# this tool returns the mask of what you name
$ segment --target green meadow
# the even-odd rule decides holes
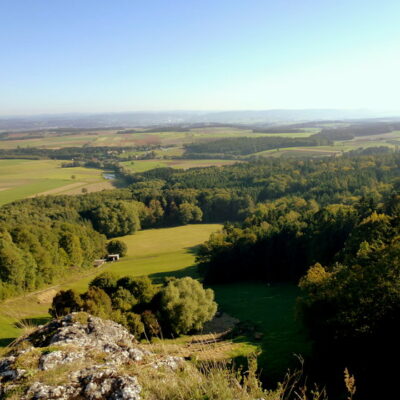
[[[262,337],[257,340],[250,333],[235,340],[248,346],[252,345],[260,348],[259,365],[263,367],[263,372],[267,378],[272,380],[279,379],[286,371],[288,367],[299,368],[298,360],[295,355],[307,355],[310,351],[310,344],[300,323],[295,316],[295,307],[296,299],[299,294],[299,289],[294,284],[278,284],[268,285],[264,283],[256,282],[252,283],[240,283],[213,286],[220,309],[244,322],[248,322],[253,325],[256,331],[262,333]]]
[[[99,190],[112,187],[111,183],[103,178],[103,171],[96,169],[83,168],[79,167],[73,168],[61,168],[62,161],[50,160],[28,160],[18,159],[16,160],[0,160],[0,206],[13,201],[37,195],[54,194],[65,194],[80,193],[84,187],[90,191]]]
[[[108,263],[98,269],[92,269],[84,275],[70,277],[65,283],[14,299],[7,300],[0,305],[0,346],[5,344],[20,334],[21,330],[16,327],[15,323],[21,319],[41,319],[49,317],[47,311],[51,303],[52,296],[59,290],[72,288],[81,292],[86,290],[89,282],[97,275],[104,271],[112,271],[119,275],[148,275],[156,281],[160,281],[164,276],[183,276],[187,275],[196,276],[196,269],[193,265],[195,257],[193,251],[195,247],[209,238],[210,234],[220,229],[220,224],[198,224],[169,228],[144,230],[131,235],[120,238],[128,245],[128,255],[116,263]]]
[[[217,224],[196,224],[169,228],[144,230],[132,235],[120,238],[128,245],[128,255],[119,261],[107,264],[80,276],[75,276],[62,284],[31,294],[2,302],[0,310],[0,347],[6,345],[22,332],[16,325],[17,321],[27,319],[36,324],[45,322],[49,317],[47,311],[50,305],[52,296],[59,290],[72,288],[80,292],[84,292],[92,278],[103,271],[111,271],[119,275],[148,275],[157,283],[167,276],[187,276],[198,277],[197,269],[194,265],[194,251],[196,246],[208,239],[209,235],[222,227]],[[249,321],[263,336],[258,340],[246,333],[234,340],[238,345],[233,356],[246,355],[258,348],[261,352],[259,362],[268,378],[278,378],[285,372],[288,365],[296,366],[296,360],[293,354],[308,354],[309,345],[299,323],[295,319],[294,308],[298,290],[294,285],[282,284],[268,286],[263,283],[239,283],[214,286],[217,301],[221,310],[245,322]]]

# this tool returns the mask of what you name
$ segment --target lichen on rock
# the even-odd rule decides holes
[[[184,361],[178,357],[163,357],[145,350],[125,328],[115,322],[101,319],[84,313],[74,313],[52,321],[17,341],[6,357],[0,360],[0,397],[14,392],[16,387],[23,391],[19,398],[23,400],[43,399],[54,400],[82,399],[139,400],[142,389],[133,367],[144,363],[154,369],[162,367],[173,369],[179,368]]]

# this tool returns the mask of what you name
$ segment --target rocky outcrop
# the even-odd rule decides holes
[[[39,328],[31,334],[19,340],[10,350],[6,357],[0,360],[0,398],[4,395],[11,396],[15,393],[19,393],[18,398],[25,400],[32,399],[64,400],[73,399],[84,399],[137,400],[141,398],[142,387],[140,381],[139,367],[145,365],[155,371],[161,369],[175,370],[183,367],[184,361],[178,357],[156,355],[144,349],[126,329],[119,324],[82,313],[74,313],[53,321]]]

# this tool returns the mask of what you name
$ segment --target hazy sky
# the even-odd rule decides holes
[[[400,0],[239,0],[0,0],[0,115],[40,113],[202,109],[206,110],[292,108],[367,108],[400,110]]]

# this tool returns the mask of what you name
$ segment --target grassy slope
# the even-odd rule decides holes
[[[275,285],[269,286],[259,283],[239,283],[215,286],[216,299],[222,310],[243,321],[249,320],[256,325],[256,330],[265,333],[261,341],[256,341],[251,335],[237,339],[240,344],[231,356],[249,354],[257,348],[261,348],[260,364],[268,379],[274,380],[280,378],[290,364],[295,365],[293,354],[308,354],[308,344],[299,324],[294,320],[294,309],[295,299],[299,291],[294,285]],[[127,256],[119,262],[107,264],[103,267],[90,272],[90,276],[76,277],[69,282],[49,290],[49,295],[61,289],[73,288],[82,292],[86,290],[88,284],[93,277],[105,270],[112,271],[119,275],[150,275],[156,282],[164,276],[197,276],[194,260],[193,250],[195,246],[205,241],[211,233],[219,229],[221,225],[213,224],[201,224],[170,228],[145,230],[122,238],[128,245],[129,251]],[[2,304],[0,310],[0,348],[21,332],[14,325],[16,319],[31,318],[39,320],[48,317],[49,302],[37,303],[42,293],[7,301]],[[184,342],[189,339],[182,337],[177,343]]]
[[[38,194],[42,194],[55,189],[60,188],[59,193],[63,193],[63,187],[66,187],[66,193],[72,185],[81,188],[94,183],[107,183],[102,176],[103,171],[95,169],[81,168],[61,168],[62,161],[48,160],[0,160],[0,205],[20,199],[32,196]],[[74,175],[75,179],[70,178]]]
[[[122,238],[128,245],[129,249],[128,255],[119,262],[106,264],[104,267],[91,271],[90,276],[82,277],[73,277],[70,282],[63,284],[47,291],[50,294],[61,289],[72,288],[81,291],[85,291],[89,282],[98,274],[106,270],[112,271],[118,274],[141,275],[150,275],[155,279],[168,275],[194,275],[196,270],[193,266],[194,260],[193,247],[207,240],[210,234],[221,227],[216,224],[199,224],[170,228],[146,230],[141,231],[134,235],[126,236]],[[7,301],[0,306],[0,346],[5,344],[18,335],[20,331],[14,326],[15,320],[23,318],[41,318],[46,317],[50,302],[39,303],[40,297],[47,294],[42,292]]]

